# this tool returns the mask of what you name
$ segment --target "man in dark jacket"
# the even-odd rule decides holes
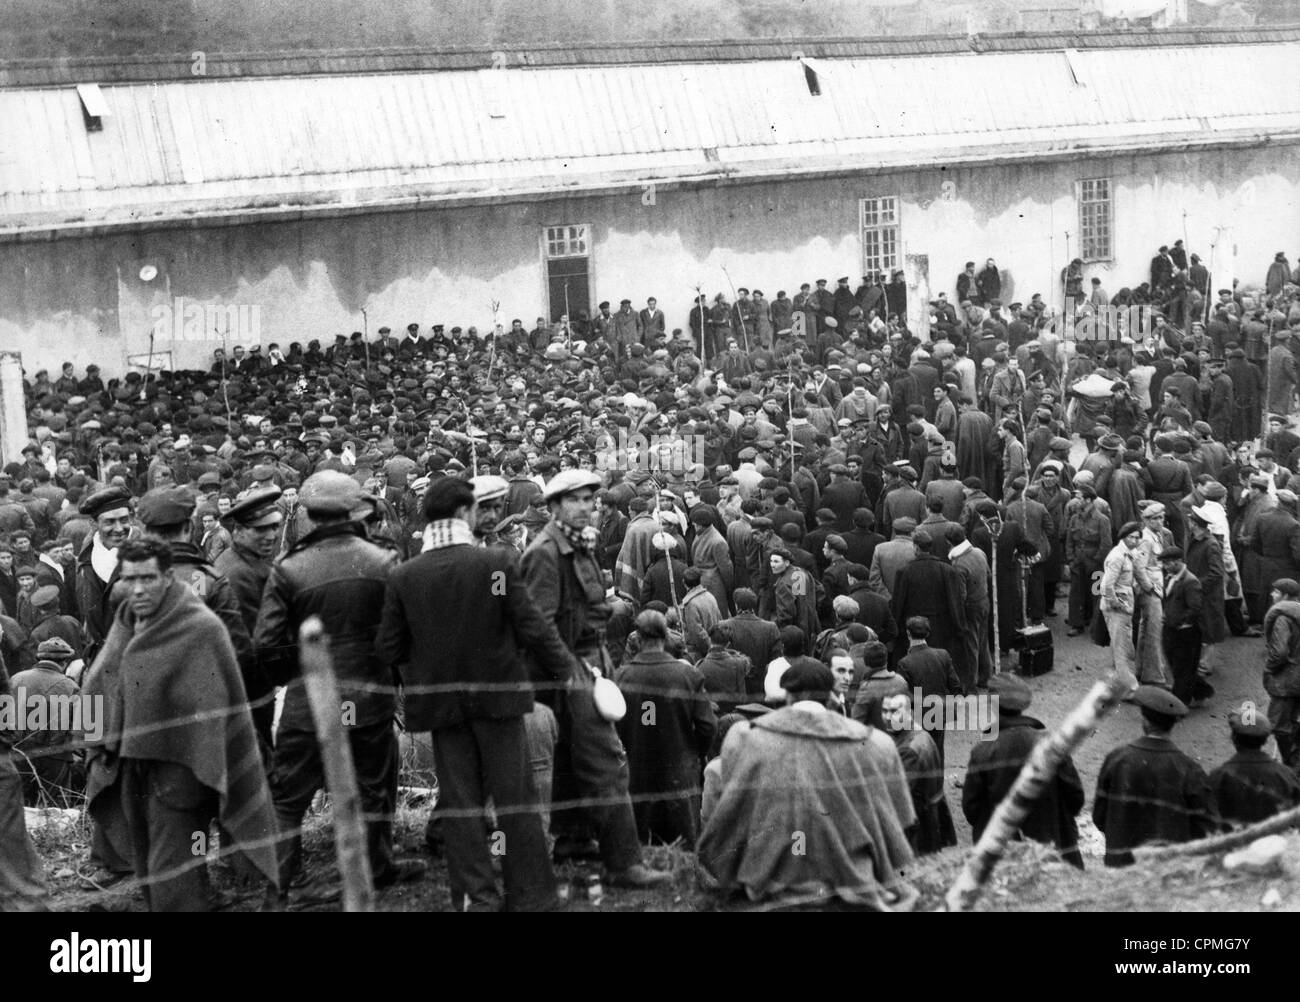
[[[653,601],[660,601],[669,607],[677,607],[688,590],[684,580],[686,565],[674,555],[678,548],[677,538],[666,532],[657,532],[652,538],[653,560],[643,579],[639,596],[635,596],[642,607]]]
[[[930,702],[936,698],[947,706],[947,697],[962,694],[963,685],[954,668],[953,660],[947,651],[929,646],[927,641],[930,631],[930,624],[924,616],[915,616],[908,619],[905,624],[909,646],[907,653],[898,663],[898,671],[907,683],[914,696],[919,695],[924,705],[934,705]],[[934,721],[934,714],[923,714],[922,724],[935,742],[941,764],[943,760],[944,737],[947,720],[941,717]]]
[[[247,628],[251,632],[255,629],[266,580],[269,575],[277,547],[284,516],[277,503],[281,497],[280,487],[272,487],[254,491],[231,508],[224,519],[232,534],[232,546],[223,552],[214,563],[215,569],[227,579]]]
[[[849,532],[853,527],[854,512],[867,503],[865,489],[861,481],[850,480],[848,466],[841,464],[831,466],[832,482],[822,491],[821,504],[834,513],[834,528],[836,532]]]
[[[35,567],[36,574],[35,585],[38,589],[45,586],[55,586],[60,594],[60,613],[78,618],[75,576],[72,563],[74,558],[72,542],[64,537],[46,541],[41,547],[41,554]]]
[[[147,536],[166,542],[171,550],[173,573],[205,606],[216,614],[226,628],[235,651],[246,693],[250,701],[255,727],[263,753],[269,760],[271,745],[271,729],[274,713],[274,691],[257,662],[252,646],[250,630],[256,624],[256,610],[260,605],[260,593],[253,614],[251,627],[242,611],[231,584],[190,540],[195,499],[187,488],[161,487],[147,492],[138,503],[138,516]]]
[[[772,578],[771,593],[773,613],[772,617],[778,627],[795,626],[803,632],[805,640],[804,654],[811,653],[812,644],[820,629],[820,619],[818,611],[820,584],[808,571],[793,564],[791,551],[783,546],[769,552],[769,561]]]
[[[598,558],[602,568],[606,570],[612,570],[626,534],[629,520],[613,503],[607,500],[607,491],[601,490],[597,495],[597,512],[599,516],[599,524],[598,528],[600,535]]]
[[[1197,763],[1174,745],[1170,737],[1175,724],[1188,713],[1186,706],[1164,688],[1142,684],[1133,695],[1142,712],[1144,737],[1109,752],[1100,769],[1092,812],[1097,827],[1106,835],[1106,866],[1124,866],[1134,863],[1132,849],[1150,842],[1183,843],[1211,835],[1217,826],[1213,799],[1206,774]]]
[[[543,616],[532,599],[510,548],[477,546],[471,527],[476,521],[474,492],[468,483],[446,477],[431,486],[424,500],[432,537],[431,549],[394,570],[389,582],[376,646],[381,662],[399,667],[406,688],[405,725],[412,732],[431,731],[444,814],[441,820],[454,904],[473,910],[494,910],[502,905],[489,852],[489,832],[482,813],[488,796],[498,805],[538,804],[523,718],[534,706],[523,651],[529,652],[554,687],[586,671],[563,645],[554,623]],[[498,821],[509,851],[501,855],[506,907],[512,910],[547,909],[556,904],[555,883],[539,811],[499,811]]]
[[[851,563],[860,564],[870,568],[875,549],[879,544],[885,542],[885,537],[874,531],[875,517],[869,508],[863,507],[855,510],[853,514],[853,529],[846,533],[840,534],[847,546],[845,553],[846,559]]]
[[[1296,742],[1295,733],[1300,710],[1300,583],[1290,578],[1274,581],[1270,595],[1271,605],[1264,617],[1265,654],[1263,686],[1270,698],[1267,713],[1283,762],[1294,768],[1296,760]]]
[[[718,714],[731,713],[738,704],[748,702],[747,691],[747,680],[754,671],[753,664],[746,655],[730,646],[733,639],[729,621],[719,621],[708,630],[710,648],[696,665],[704,677],[705,690],[716,705]]]
[[[976,277],[976,283],[979,293],[985,304],[992,306],[994,300],[1000,299],[1002,288],[1002,277],[994,259],[990,257],[986,260],[986,264]]]
[[[1209,782],[1220,821],[1228,824],[1250,825],[1300,805],[1300,780],[1291,768],[1275,760],[1263,750],[1272,728],[1252,703],[1248,703],[1229,714],[1229,724],[1235,755],[1209,774]]]
[[[117,549],[127,541],[132,531],[131,494],[122,487],[108,487],[90,494],[81,504],[79,510],[95,521],[95,530],[83,546],[77,560],[77,599],[90,643],[82,658],[89,664],[105,638],[121,598],[120,589],[114,590],[117,579]]]
[[[595,830],[610,882],[616,886],[649,887],[671,881],[671,875],[649,869],[643,864],[630,797],[627,755],[612,723],[598,715],[592,694],[593,675],[580,671],[569,689],[550,695],[560,732],[554,767],[553,797],[558,803],[579,798],[591,803],[584,813]],[[594,552],[598,534],[588,531],[599,477],[588,471],[568,470],[551,479],[543,492],[552,518],[527,547],[521,565],[526,584],[543,617],[554,622],[565,645],[576,657],[600,666],[603,634],[609,614],[602,573]],[[571,812],[556,812],[553,817],[554,831],[575,828]]]
[[[898,574],[891,595],[891,606],[895,622],[905,624],[912,616],[923,616],[928,620],[933,646],[948,651],[961,676],[965,657],[964,632],[967,626],[965,618],[965,586],[962,577],[955,569],[931,554],[932,540],[928,531],[918,528],[912,537],[916,559],[904,566]],[[900,657],[906,653],[905,640],[900,638],[898,653]]]
[[[764,678],[768,664],[782,656],[780,629],[771,621],[759,618],[756,614],[758,598],[751,588],[739,588],[733,595],[737,615],[718,624],[730,628],[732,646],[751,661],[751,672],[746,678],[746,695],[762,698],[764,691]]]
[[[1156,436],[1153,444],[1156,455],[1139,474],[1148,500],[1157,500],[1165,505],[1169,529],[1173,532],[1175,543],[1182,546],[1185,541],[1185,524],[1178,502],[1193,489],[1193,480],[1189,468],[1185,462],[1174,457],[1174,438],[1162,434]]]
[[[370,509],[357,481],[341,472],[326,469],[309,477],[298,494],[311,528],[270,572],[253,638],[260,663],[271,682],[287,686],[276,735],[271,790],[281,836],[279,856],[282,890],[287,888],[302,866],[300,825],[315,795],[325,784],[323,762],[298,661],[297,639],[300,627],[309,617],[318,616],[324,625],[343,710],[366,827],[373,878],[377,887],[419,876],[426,867],[416,861],[397,861],[393,858],[392,820],[397,794],[398,748],[393,722],[396,708],[393,667],[375,652],[375,640],[384,606],[387,579],[397,561],[396,554],[368,542],[363,525],[351,517]]]
[[[670,843],[678,839],[692,849],[699,831],[700,781],[705,755],[718,726],[701,671],[663,650],[669,633],[665,615],[649,609],[639,614],[635,624],[641,647],[635,657],[617,670],[614,677],[631,711],[621,719],[618,729],[628,753],[631,793],[637,797],[635,813],[639,837],[646,843],[655,840]]]
[[[1215,692],[1198,674],[1202,648],[1202,629],[1204,598],[1202,583],[1187,567],[1182,548],[1170,547],[1160,553],[1164,582],[1162,645],[1173,676],[1173,694],[1185,703],[1208,698]]]
[[[1029,686],[1016,676],[1005,673],[991,677],[990,690],[998,699],[998,722],[996,734],[991,740],[981,740],[973,746],[962,794],[963,811],[972,828],[972,837],[978,842],[998,805],[1008,794],[1037,743],[1045,737],[1045,727],[1038,719],[1024,715],[1033,697]],[[1084,794],[1079,776],[1071,759],[1067,757],[1033,806],[1019,829],[1020,837],[1055,845],[1065,861],[1081,869],[1085,866],[1078,845],[1078,836],[1075,818],[1084,805]]]

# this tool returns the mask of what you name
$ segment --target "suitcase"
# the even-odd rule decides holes
[[[1052,670],[1054,665],[1054,643],[1050,628],[1044,625],[1025,627],[1017,631],[1020,641],[1018,675],[1032,677],[1044,674]]]

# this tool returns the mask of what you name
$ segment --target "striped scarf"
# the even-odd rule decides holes
[[[422,552],[458,545],[476,545],[476,540],[467,523],[460,519],[449,518],[432,521],[426,526]]]
[[[555,524],[575,550],[589,555],[593,554],[599,537],[598,531],[590,528],[580,530],[569,526],[562,522],[556,520]]]

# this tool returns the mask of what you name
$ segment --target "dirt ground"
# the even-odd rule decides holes
[[[1141,735],[1138,709],[1127,704],[1105,719],[1073,757],[1088,796],[1081,827],[1089,871],[1080,875],[1037,846],[1015,846],[1001,866],[979,908],[991,910],[1118,910],[1128,907],[1183,909],[1258,909],[1263,893],[1276,883],[1283,895],[1279,908],[1300,908],[1300,892],[1292,899],[1291,880],[1269,883],[1259,878],[1224,875],[1215,859],[1197,859],[1147,869],[1139,880],[1135,871],[1107,872],[1100,864],[1101,839],[1087,820],[1100,763],[1110,749]],[[1232,755],[1226,716],[1245,701],[1267,705],[1261,686],[1263,640],[1233,637],[1216,649],[1211,682],[1218,691],[1205,707],[1194,709],[1175,731],[1175,742],[1208,771]],[[651,892],[633,892],[604,887],[600,900],[590,900],[586,880],[595,868],[567,862],[556,869],[574,911],[691,911],[749,907],[738,902],[720,902],[697,885],[692,856],[673,847],[650,848],[650,864],[675,873],[672,887]],[[45,860],[54,910],[143,910],[143,900],[129,885],[104,892],[87,887],[89,831],[83,819],[66,828],[35,831],[34,838]],[[1056,643],[1054,671],[1028,680],[1034,700],[1027,712],[1052,726],[1059,722],[1110,666],[1110,650],[1094,646],[1087,637],[1066,638],[1063,618],[1050,619]],[[958,828],[960,847],[920,861],[912,877],[922,895],[918,907],[937,907],[970,846],[970,832],[960,809],[961,785],[976,733],[951,731],[946,739],[947,797]],[[321,911],[338,910],[337,879],[327,805],[309,818],[305,839],[310,886],[291,895],[290,910]],[[450,902],[442,860],[434,858],[424,879],[387,889],[378,895],[377,908],[398,911],[449,910]],[[421,846],[428,801],[404,796],[396,827],[397,844],[406,855],[428,859]],[[261,906],[260,894],[239,890],[228,867],[218,863],[209,870],[230,911],[249,911]],[[406,768],[403,781],[419,786],[422,778],[417,768]]]

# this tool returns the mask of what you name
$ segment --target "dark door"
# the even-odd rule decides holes
[[[558,322],[561,316],[567,313],[571,319],[576,319],[580,311],[586,311],[590,317],[589,257],[584,256],[553,259],[547,261],[547,275],[549,298],[549,318],[552,323]]]

